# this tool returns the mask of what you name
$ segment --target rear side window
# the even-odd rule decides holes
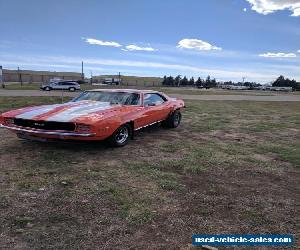
[[[167,100],[164,97],[156,93],[148,93],[144,95],[144,105],[147,106],[151,105],[154,106],[159,105],[165,102]]]

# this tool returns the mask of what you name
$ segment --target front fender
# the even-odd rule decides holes
[[[102,120],[93,124],[92,126],[93,128],[93,132],[97,133],[96,134],[96,136],[108,138],[109,137],[123,124],[120,118],[116,117],[112,117],[112,118]]]

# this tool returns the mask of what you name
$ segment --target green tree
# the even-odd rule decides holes
[[[202,86],[202,80],[199,76],[196,82],[196,85],[197,87]]]
[[[205,81],[204,86],[204,87],[208,89],[208,88],[212,87],[210,86],[211,84],[211,77],[208,75]]]
[[[181,78],[182,80],[181,75],[177,75],[174,80],[174,85],[179,87],[180,85],[181,80]]]
[[[284,85],[286,80],[283,75],[281,75],[273,82],[272,86],[275,87],[280,87]]]
[[[272,86],[275,87],[293,87],[291,88],[296,89],[297,85],[297,82],[295,80],[291,80],[288,78],[284,78],[284,76],[280,75],[282,76],[280,76],[273,82]]]
[[[193,85],[191,86],[195,85],[195,81],[193,77],[191,77],[189,81],[189,85]]]
[[[186,86],[190,83],[189,82],[186,76],[184,76],[180,83],[182,86]]]
[[[174,78],[172,76],[168,76],[170,77],[167,77],[167,85],[169,86],[173,86],[174,84]]]
[[[168,84],[168,80],[166,74],[163,78],[162,85],[167,86]]]
[[[212,80],[211,79],[210,86],[211,87],[216,87],[217,86],[217,82],[215,78]]]

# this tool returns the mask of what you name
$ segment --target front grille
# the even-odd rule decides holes
[[[26,119],[15,118],[14,120],[14,124],[18,126],[29,128],[32,128],[46,130],[57,130],[70,131],[74,131],[75,129],[75,125],[74,123],[66,122],[45,121],[38,121]]]

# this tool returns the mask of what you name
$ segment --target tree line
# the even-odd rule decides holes
[[[164,76],[162,83],[163,86],[172,86],[176,87],[185,86],[195,86],[199,88],[212,88],[221,85],[228,85],[245,86],[251,88],[262,86],[262,84],[255,82],[235,82],[231,81],[219,82],[214,78],[207,76],[206,79],[201,79],[203,78],[199,77],[195,81],[194,77],[192,77],[188,79],[185,75],[183,78],[180,74],[175,77],[171,76]],[[294,79],[292,80],[281,75],[272,83],[272,87],[291,87],[295,90],[300,90],[300,85],[299,81],[298,84]]]
[[[300,87],[300,83],[297,83],[294,79],[292,80],[288,79],[290,78],[286,78],[282,75],[278,77],[272,84],[273,87],[292,87],[294,89],[299,89]]]
[[[178,86],[176,87],[185,86],[194,86],[206,88],[210,88],[215,87],[217,86],[217,82],[215,78],[211,79],[210,75],[209,77],[208,75],[206,79],[202,79],[201,77],[198,77],[196,81],[193,76],[189,80],[186,76],[182,77],[181,75],[177,75],[176,77],[170,76],[164,76],[162,83],[162,85],[167,86]]]

